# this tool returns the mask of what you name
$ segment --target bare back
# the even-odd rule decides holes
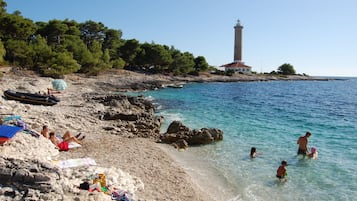
[[[299,149],[304,150],[305,150],[306,152],[307,148],[308,141],[306,136],[301,136],[303,137],[299,137],[299,140],[298,138],[297,144],[299,144]]]

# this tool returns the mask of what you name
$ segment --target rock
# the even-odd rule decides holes
[[[188,144],[185,140],[181,139],[177,140],[177,141],[173,143],[173,146],[177,149],[186,149],[188,148]]]
[[[160,128],[163,122],[163,117],[161,116],[158,117],[154,115],[155,109],[154,105],[143,97],[139,97],[129,96],[119,94],[115,95],[102,95],[89,93],[82,96],[87,100],[101,103],[104,107],[96,111],[93,115],[97,116],[98,119],[106,121],[111,121],[115,122],[115,127],[103,127],[103,130],[108,131],[113,134],[118,135],[125,137],[138,137],[151,138],[158,139],[160,134]],[[122,130],[128,131],[123,133]]]
[[[169,126],[166,133],[174,133],[185,132],[183,133],[189,132],[190,129],[182,124],[180,121],[173,121]]]
[[[0,186],[1,190],[0,195],[5,196],[5,198],[11,197],[17,200],[21,200],[14,197],[22,197],[21,201],[22,200],[36,200],[39,198],[48,196],[52,200],[56,200],[63,195],[62,185],[60,177],[58,177],[59,172],[51,165],[46,162],[42,162],[37,160],[25,159],[19,159],[0,157],[0,163],[5,165],[0,168]],[[11,187],[11,191],[5,189],[9,188],[7,187]],[[1,200],[4,197],[0,197]],[[33,199],[34,196],[37,199]]]
[[[219,129],[215,128],[203,128],[199,130],[195,129],[191,131],[188,127],[184,126],[180,121],[173,121],[169,126],[166,133],[160,135],[160,138],[161,142],[170,144],[174,142],[176,146],[184,146],[186,145],[182,144],[182,140],[186,142],[189,145],[199,145],[212,143],[218,141],[223,140],[223,131]]]

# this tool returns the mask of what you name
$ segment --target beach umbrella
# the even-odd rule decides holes
[[[56,79],[52,81],[52,85],[54,89],[58,91],[62,91],[66,89],[67,87],[67,83],[62,79]]]

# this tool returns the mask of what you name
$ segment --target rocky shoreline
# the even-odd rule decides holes
[[[95,77],[87,77],[83,75],[68,75],[64,78],[69,86],[64,93],[59,95],[61,102],[57,105],[51,107],[23,104],[12,100],[0,99],[0,118],[9,114],[21,116],[28,128],[40,132],[42,125],[48,125],[50,129],[63,134],[67,129],[73,133],[83,132],[86,136],[82,147],[66,152],[58,152],[52,144],[44,137],[35,138],[27,135],[17,134],[11,141],[0,147],[1,152],[0,163],[0,199],[31,200],[110,200],[110,196],[100,192],[86,192],[76,188],[90,173],[101,171],[107,173],[108,180],[119,187],[130,192],[135,200],[212,200],[192,182],[190,177],[166,154],[155,143],[160,139],[168,143],[175,143],[181,149],[191,143],[185,143],[181,140],[197,140],[193,135],[207,136],[198,138],[206,143],[217,139],[222,140],[224,134],[217,130],[190,131],[182,125],[176,126],[176,134],[172,136],[172,129],[164,138],[160,132],[160,128],[165,118],[155,115],[155,109],[152,103],[143,97],[134,97],[113,93],[115,92],[151,90],[184,84],[190,82],[226,82],[249,81],[292,80],[327,80],[305,76],[275,77],[251,75],[252,76],[240,75],[231,77],[210,75],[179,77],[156,75],[148,75],[126,71],[110,71]],[[0,79],[1,83],[0,90],[4,91],[8,89],[27,92],[45,92],[51,85],[51,78],[39,77],[33,73],[10,68]],[[62,170],[54,165],[53,161],[86,157],[94,158],[99,167],[82,167]],[[182,138],[183,131],[187,132]]]

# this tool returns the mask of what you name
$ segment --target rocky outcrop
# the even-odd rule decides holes
[[[191,130],[180,122],[181,121],[173,121],[169,126],[166,133],[162,134],[160,137],[161,142],[170,144],[174,143],[174,146],[180,148],[186,148],[186,142],[187,144],[188,145],[200,145],[212,143],[218,141],[223,140],[223,131],[219,129],[215,128],[204,128],[197,130],[198,129]]]
[[[52,164],[41,162],[37,160],[23,160],[10,158],[6,158],[0,157],[0,184],[2,187],[0,192],[0,196],[3,196],[11,198],[14,200],[35,200],[39,198],[39,196],[46,196],[42,198],[50,198],[53,200],[58,200],[63,199],[63,189],[59,182],[57,181],[61,179],[61,174],[58,169],[53,166]]]
[[[123,83],[119,83],[115,84],[106,82],[98,82],[95,84],[105,90],[114,91],[119,91],[123,92],[128,91],[137,91],[150,90],[154,90],[159,89],[164,87],[165,81],[153,80],[146,80],[148,81],[139,82],[127,83],[129,82]]]
[[[112,95],[85,94],[86,101],[92,101],[101,103],[104,107],[101,107],[99,111],[94,111],[94,115],[96,115],[100,120],[107,121],[113,121],[113,126],[103,128],[103,130],[110,131],[112,134],[121,135],[125,137],[139,137],[152,138],[157,139],[160,134],[160,128],[163,122],[163,116],[154,116],[155,110],[154,105],[149,101],[142,97],[127,96],[122,94]]]

